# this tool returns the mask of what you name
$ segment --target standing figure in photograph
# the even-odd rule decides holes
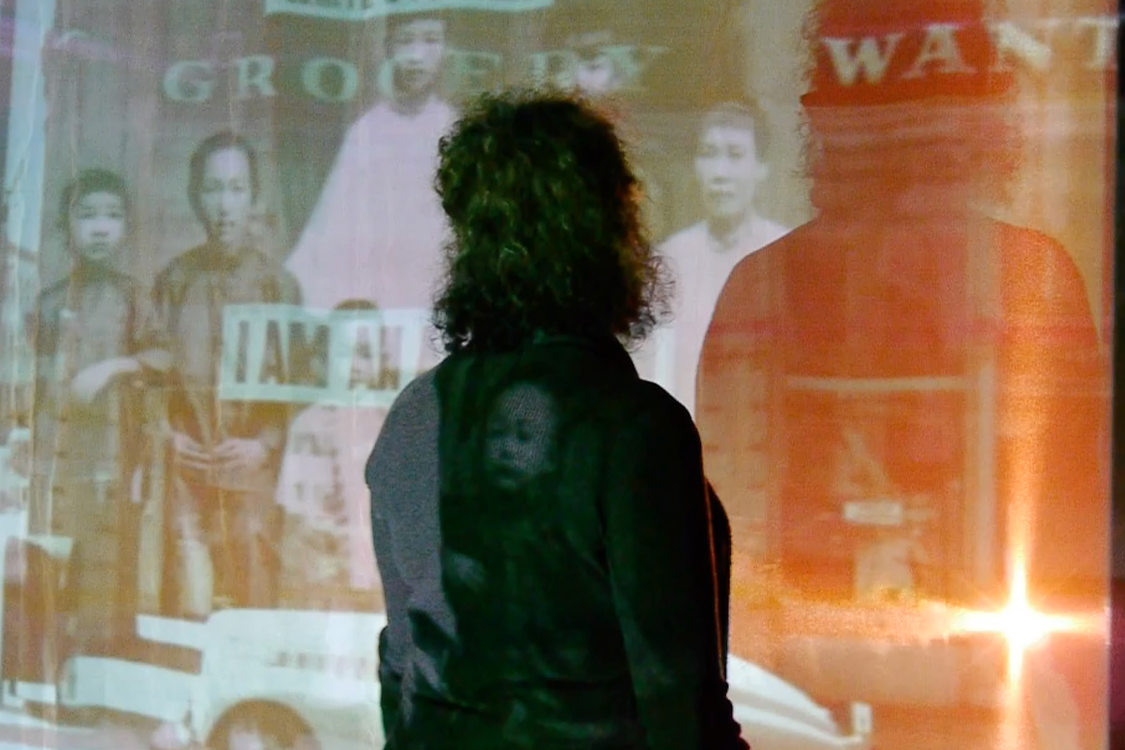
[[[886,601],[924,597],[955,598],[999,591],[1006,577],[1025,573],[1035,595],[1053,595],[1084,605],[1096,601],[1103,573],[1104,467],[1099,465],[1099,443],[1105,439],[1105,372],[1086,288],[1075,262],[1059,242],[1036,230],[997,220],[1021,145],[1021,135],[1008,116],[1014,84],[1010,73],[987,74],[991,44],[977,3],[829,2],[818,7],[821,35],[845,39],[886,23],[922,30],[905,36],[884,79],[859,87],[839,82],[832,56],[819,48],[812,89],[802,100],[809,127],[815,219],[738,263],[723,290],[706,334],[700,366],[697,415],[709,477],[730,509],[737,539],[745,550],[779,559],[790,587],[819,598]],[[948,74],[923,52],[933,29],[920,21],[957,23],[966,73]]]
[[[387,408],[356,403],[348,404],[311,403],[293,417],[280,470],[276,499],[284,514],[280,589],[282,606],[300,608],[352,609],[358,611],[381,611],[382,599],[371,540],[369,495],[363,480],[363,466],[385,418]],[[334,315],[348,320],[340,328],[349,328],[349,338],[355,339],[354,356],[331,362],[328,366],[344,368],[349,388],[365,389],[378,378],[378,353],[367,338],[367,323],[375,324],[377,308],[370,300],[348,300],[335,307]]]
[[[298,278],[306,305],[327,310],[348,299],[376,297],[384,309],[429,307],[439,269],[444,222],[431,182],[439,139],[454,121],[454,111],[440,96],[439,87],[445,52],[446,23],[439,14],[394,14],[387,17],[387,61],[380,100],[349,127],[319,198],[287,265]]]
[[[128,246],[130,201],[123,178],[112,172],[94,169],[82,171],[63,191],[58,220],[74,263],[68,275],[42,292],[38,302],[35,343],[37,363],[33,432],[32,500],[29,526],[32,533],[62,535],[74,540],[68,588],[73,619],[75,648],[104,647],[131,631],[127,598],[134,587],[129,577],[135,567],[135,524],[147,466],[152,457],[144,434],[143,387],[155,384],[168,371],[169,355],[160,348],[146,294],[135,280],[117,269]]]
[[[934,653],[864,629],[849,613],[879,611],[889,617],[923,606],[942,612],[1010,606],[1077,616],[1078,632],[1050,632],[1031,649],[1010,652],[1018,672],[992,678],[1019,701],[1001,719],[1023,735],[1004,744],[1047,749],[1104,747],[1105,639],[1106,574],[1108,506],[1107,370],[1084,279],[1067,248],[1044,232],[999,219],[1011,213],[1010,187],[1016,183],[1029,122],[1014,68],[998,65],[984,1],[825,0],[817,4],[812,89],[802,97],[815,219],[741,261],[728,277],[707,330],[700,364],[697,417],[708,475],[730,509],[736,555],[733,590],[745,589],[768,570],[777,570],[778,618],[751,633],[762,612],[739,606],[731,641],[736,654],[770,643],[787,676],[814,692],[856,695],[909,710],[950,684],[970,685],[986,651],[974,643],[964,663],[943,663]],[[874,29],[903,30],[885,68],[852,81],[841,65],[841,50]],[[783,615],[813,607],[842,624],[834,638],[793,631]],[[968,720],[963,687],[958,701],[926,722],[935,736],[955,734]],[[1104,144],[1104,119],[1094,118],[1064,138]],[[1024,183],[1053,182],[1058,175],[1029,171]],[[1051,96],[1051,111],[1068,112],[1067,98]]]
[[[220,401],[218,380],[223,341],[223,312],[226,305],[254,303],[299,304],[300,296],[295,278],[257,245],[252,230],[259,180],[256,152],[245,138],[228,131],[205,138],[191,157],[188,193],[192,208],[206,230],[207,242],[176,257],[156,278],[153,295],[172,353],[175,381],[168,394],[168,420],[171,433],[168,521],[172,526],[174,583],[164,606],[182,614],[206,615],[214,599],[249,606],[272,605],[276,571],[274,488],[287,429],[288,407],[284,404],[248,401]]]
[[[763,158],[765,147],[764,116],[744,104],[726,103],[707,111],[700,123],[694,159],[694,169],[706,218],[670,236],[660,247],[675,276],[675,296],[672,323],[656,332],[648,348],[638,355],[638,364],[664,386],[694,414],[697,368],[704,337],[718,296],[731,270],[746,256],[786,234],[790,229],[760,215],[754,206],[758,188],[769,172]]]

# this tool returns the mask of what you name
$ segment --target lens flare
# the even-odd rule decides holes
[[[1004,607],[996,611],[963,610],[954,618],[953,630],[970,633],[997,633],[1005,638],[1008,648],[1008,678],[1013,683],[1020,679],[1025,654],[1053,632],[1074,632],[1082,629],[1081,619],[1073,616],[1040,612],[1033,607],[1028,599],[1026,566],[1021,559],[1014,568],[1009,600]]]

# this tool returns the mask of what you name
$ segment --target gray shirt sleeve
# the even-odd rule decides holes
[[[419,651],[413,647],[410,620],[411,613],[419,613],[452,637],[455,629],[454,617],[443,595],[441,571],[441,540],[439,516],[439,455],[440,407],[435,379],[431,370],[408,385],[390,411],[366,465],[366,479],[371,495],[373,542],[384,591],[388,624],[380,642],[380,676],[384,691],[396,692],[401,682],[437,676],[420,658]]]

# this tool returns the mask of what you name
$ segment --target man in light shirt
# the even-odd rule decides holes
[[[444,222],[431,182],[436,165],[437,141],[455,120],[455,110],[439,96],[438,88],[445,52],[445,21],[436,14],[398,14],[387,17],[388,58],[381,76],[383,97],[349,127],[316,205],[287,264],[300,281],[306,306],[328,310],[350,298],[376,298],[384,308],[430,307],[433,279],[439,269]]]
[[[706,112],[700,124],[694,166],[706,215],[705,219],[670,236],[660,249],[675,274],[676,282],[672,322],[655,332],[651,340],[635,357],[642,375],[663,385],[694,414],[696,373],[703,341],[716,301],[730,272],[740,260],[791,230],[758,214],[754,205],[758,188],[769,172],[762,159],[763,145],[762,118],[745,105],[726,102]]]

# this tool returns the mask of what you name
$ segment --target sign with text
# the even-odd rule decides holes
[[[320,312],[293,305],[248,304],[227,306],[224,310],[222,358],[220,372],[220,398],[224,400],[258,401],[389,407],[399,392],[418,373],[428,328],[428,309],[373,310]]]

